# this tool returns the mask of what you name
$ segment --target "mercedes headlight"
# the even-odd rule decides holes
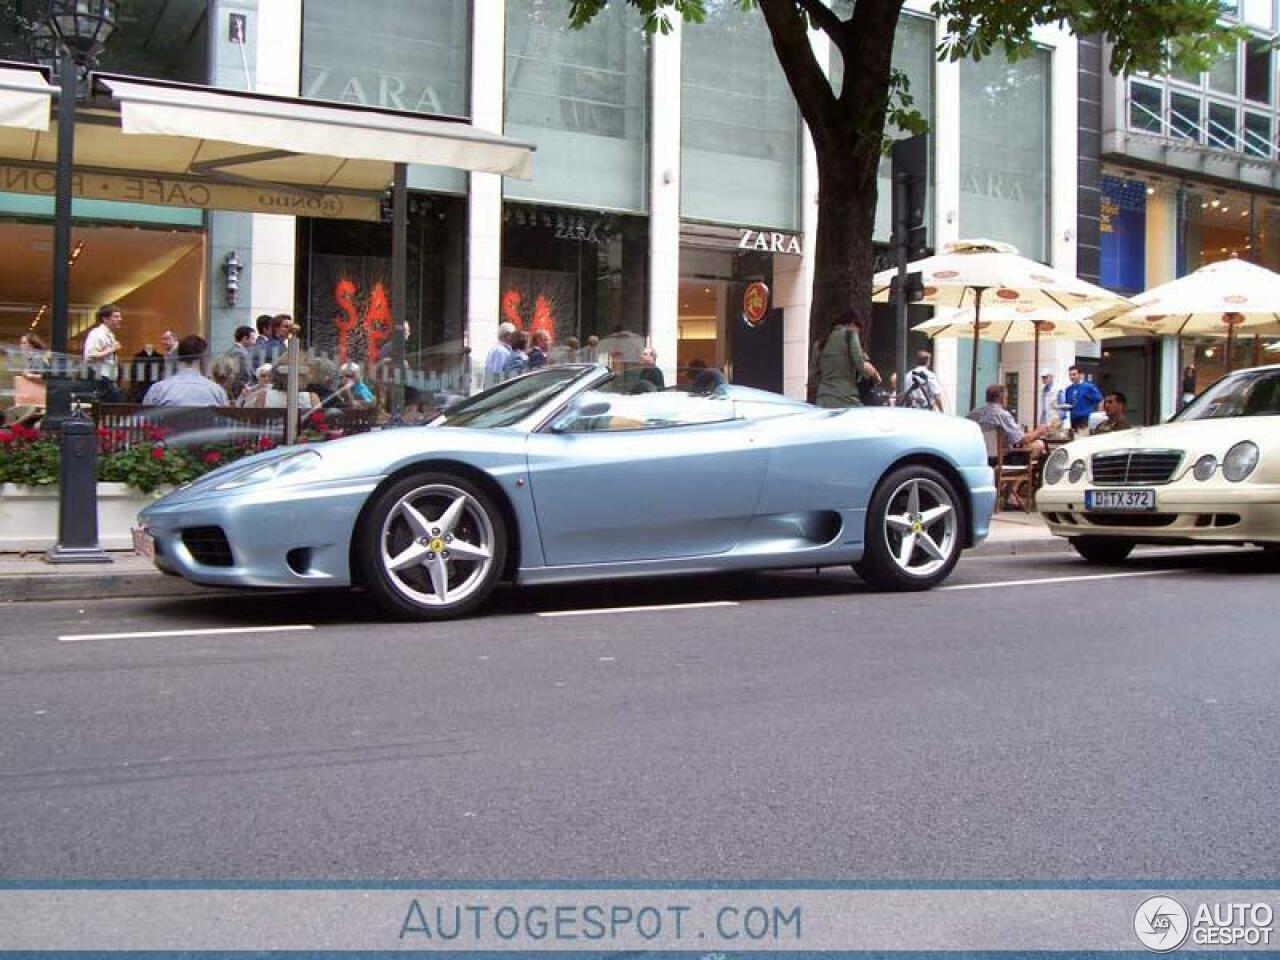
[[[1044,467],[1043,479],[1046,484],[1056,484],[1061,480],[1067,469],[1069,461],[1069,455],[1065,448],[1060,448],[1051,454]]]
[[[1078,483],[1084,477],[1086,470],[1086,466],[1084,460],[1076,460],[1071,465],[1069,473],[1069,479],[1071,483]]]
[[[1201,481],[1207,481],[1212,477],[1217,468],[1217,459],[1212,455],[1205,455],[1198,459],[1194,465],[1192,473],[1196,480]]]
[[[216,490],[227,490],[282,479],[312,469],[319,464],[321,458],[319,452],[311,449],[300,449],[230,477],[214,486]]]
[[[1233,482],[1238,482],[1246,478],[1256,467],[1259,457],[1258,447],[1250,441],[1243,441],[1234,445],[1227,453],[1223,460],[1222,469],[1226,479]]]

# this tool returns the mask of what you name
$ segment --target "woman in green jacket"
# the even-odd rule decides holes
[[[876,369],[864,356],[856,328],[861,326],[861,317],[857,310],[848,310],[837,317],[824,337],[814,345],[810,363],[810,385],[816,384],[815,402],[817,406],[827,408],[844,408],[861,405],[858,388],[859,376],[878,382],[881,378]]]

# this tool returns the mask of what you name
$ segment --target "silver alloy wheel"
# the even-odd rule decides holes
[[[438,607],[452,606],[465,601],[483,584],[494,561],[495,534],[492,521],[484,507],[467,492],[449,484],[431,483],[409,491],[394,504],[383,523],[379,540],[381,563],[392,586],[407,599],[416,604]]]
[[[958,546],[958,514],[952,497],[944,487],[930,479],[917,477],[905,481],[890,495],[885,508],[884,534],[890,555],[899,569],[913,577],[927,577],[945,566]]]

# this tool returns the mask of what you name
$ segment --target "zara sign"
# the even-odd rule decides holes
[[[802,255],[802,251],[799,236],[787,233],[742,229],[737,249],[765,252],[790,254],[798,256]]]

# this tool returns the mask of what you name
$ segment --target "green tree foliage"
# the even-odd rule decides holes
[[[890,54],[904,0],[856,0],[837,9],[822,0],[739,0],[745,15],[762,14],[770,32],[774,50],[814,140],[818,169],[819,225],[816,239],[814,291],[810,324],[816,334],[839,312],[853,306],[869,310],[878,167],[889,127],[916,134],[925,128],[924,118],[914,109],[905,76],[893,67]],[[1098,35],[1110,42],[1112,72],[1166,72],[1173,64],[1193,71],[1207,68],[1242,31],[1219,24],[1221,5],[1215,0],[1064,0],[1060,2],[1028,2],[1024,0],[935,0],[932,13],[948,26],[948,34],[937,50],[941,59],[983,58],[998,50],[1013,61],[1034,51],[1033,32],[1039,26],[1059,24],[1079,36]],[[673,18],[683,18],[693,30],[706,16],[702,0],[626,0],[644,16],[649,31],[669,33]],[[809,29],[822,30],[845,65],[841,90],[832,86],[809,41]],[[572,26],[582,28],[604,7],[607,0],[570,0],[569,19]]]

